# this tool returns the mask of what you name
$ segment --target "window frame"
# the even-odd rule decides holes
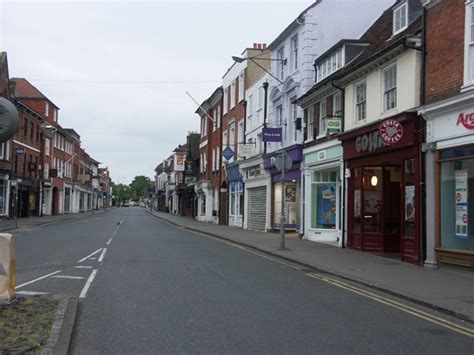
[[[382,75],[383,107],[383,112],[391,111],[397,108],[398,102],[397,69],[397,64],[393,63],[385,67],[382,71]],[[391,71],[394,70],[394,85],[387,90],[387,79],[386,74]],[[389,107],[387,104],[387,100],[392,92],[394,95],[394,100],[393,107]]]
[[[307,118],[308,124],[307,133],[306,142],[310,142],[314,140],[314,117],[315,119],[314,112],[314,106],[312,106],[308,108]]]
[[[291,50],[292,64],[292,68],[295,72],[298,68],[298,34],[295,34],[291,39]]]
[[[230,110],[232,110],[236,105],[236,97],[237,91],[236,93],[237,88],[236,79],[235,79],[231,82],[231,86],[230,101]]]
[[[395,8],[394,7],[393,14],[393,36],[394,36],[400,33],[405,30],[408,26],[408,5],[407,1],[405,1]],[[397,14],[400,14],[400,26],[398,29],[396,28],[397,24]],[[401,16],[403,10],[404,11],[405,19],[405,23],[403,26],[401,22],[402,14]]]
[[[354,91],[355,113],[354,118],[355,116],[355,123],[365,122],[367,118],[367,81],[365,78],[364,80],[357,82],[354,86]],[[362,101],[358,101],[358,87],[362,86],[363,84],[364,88],[364,98]],[[359,107],[363,107],[364,109],[363,110],[364,114],[362,118],[360,118],[359,113]]]
[[[319,127],[317,139],[318,138],[326,136],[327,132],[327,96],[317,103],[319,103]],[[323,110],[323,106],[324,108],[324,113]],[[324,127],[324,129],[321,128]]]

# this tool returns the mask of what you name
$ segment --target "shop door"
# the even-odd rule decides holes
[[[266,219],[266,197],[267,199],[266,186],[262,187],[254,188],[248,190],[248,201],[249,205],[248,220],[248,229],[252,230],[261,231],[265,231]]]
[[[70,200],[71,193],[71,189],[69,188],[65,188],[64,208],[64,213],[70,213],[70,206],[71,198]]]

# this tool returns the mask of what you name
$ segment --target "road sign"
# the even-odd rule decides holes
[[[285,152],[282,153],[284,154],[280,153],[276,156],[275,157],[275,166],[278,171],[282,171],[283,169],[286,171],[290,170],[292,166],[293,162],[290,156]]]
[[[233,158],[234,154],[233,150],[229,147],[226,147],[223,151],[222,153],[223,157],[227,160],[229,160]]]
[[[20,155],[25,153],[25,148],[21,147],[18,148],[17,147],[15,151],[16,155]]]

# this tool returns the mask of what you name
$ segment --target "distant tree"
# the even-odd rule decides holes
[[[131,184],[129,185],[131,190],[132,198],[135,201],[139,201],[139,199],[148,196],[148,192],[151,185],[151,179],[145,176],[136,176],[133,180]]]
[[[132,198],[132,193],[129,185],[122,184],[118,184],[113,186],[113,195],[115,196],[115,200],[121,205],[123,202],[128,201]]]

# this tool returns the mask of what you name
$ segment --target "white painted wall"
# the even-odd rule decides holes
[[[285,67],[283,85],[273,78],[269,77],[269,113],[268,121],[276,124],[276,107],[281,104],[283,109],[283,119],[287,121],[287,138],[283,143],[284,147],[303,142],[303,136],[302,131],[295,136],[294,122],[289,122],[291,104],[290,99],[295,96],[300,97],[310,89],[315,83],[315,72],[313,66],[314,60],[341,39],[359,38],[368,27],[380,16],[383,11],[393,4],[394,0],[322,0],[320,4],[316,5],[304,14],[304,23],[300,24],[293,32],[289,33],[278,43],[272,44],[272,59],[277,59],[277,51],[283,46],[288,63]],[[289,56],[291,49],[291,39],[297,34],[298,36],[299,58],[298,69],[294,70]],[[269,143],[268,152],[280,149],[282,145],[278,143]],[[279,65],[274,60],[271,71],[273,75],[278,76],[277,70]],[[297,110],[297,117],[303,117],[303,110],[298,105]],[[357,14],[357,21],[354,20],[354,14]],[[295,84],[291,85],[292,80]]]
[[[365,77],[358,80],[350,84],[345,87],[345,130],[348,130],[366,125],[371,123],[397,114],[413,108],[419,106],[420,90],[421,56],[419,52],[415,50],[408,50],[403,53],[394,60],[388,63],[382,67],[372,72]],[[397,108],[384,112],[383,91],[383,70],[393,64],[397,64]],[[356,84],[364,79],[366,80],[367,90],[367,116],[366,120],[356,123],[355,106],[355,88]]]

